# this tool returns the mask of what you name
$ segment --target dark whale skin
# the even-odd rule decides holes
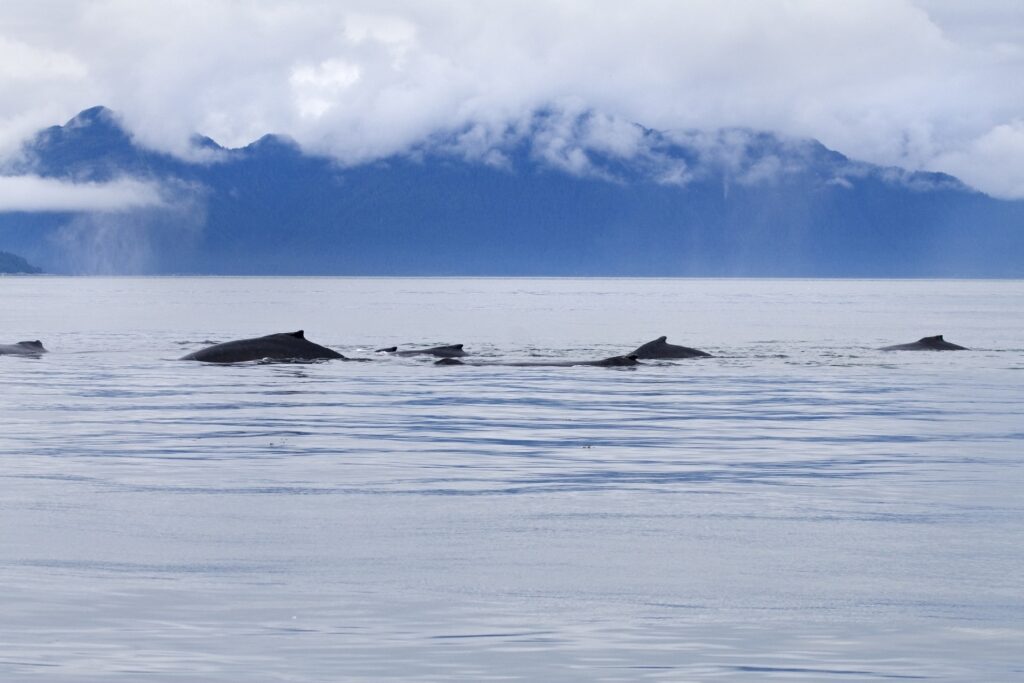
[[[511,362],[479,362],[467,363],[454,358],[443,358],[433,364],[447,366],[456,365],[493,366],[522,367],[566,367],[585,366],[608,367],[627,367],[640,365],[635,354],[625,356],[616,356],[594,361],[533,361]]]
[[[278,333],[255,338],[230,341],[208,347],[183,356],[180,360],[192,360],[210,363],[233,363],[262,360],[266,359],[284,361],[295,360],[346,359],[343,355],[333,350],[306,340],[303,330],[290,333]]]
[[[14,344],[0,344],[0,355],[38,355],[43,353],[47,353],[40,340],[32,341],[20,341]]]
[[[451,345],[444,345],[421,349],[415,349],[399,351],[396,347],[389,347],[376,350],[378,352],[393,353],[400,356],[429,355],[441,358],[450,358],[461,357],[467,355],[463,348],[464,344],[455,344]]]
[[[946,351],[949,350],[970,350],[965,347],[944,340],[943,335],[936,335],[929,337],[924,337],[914,342],[883,347],[879,350],[889,351],[916,350]]]
[[[667,343],[667,336],[662,336],[652,341],[644,344],[631,353],[641,359],[674,359],[704,357],[712,357],[709,353],[693,348]]]

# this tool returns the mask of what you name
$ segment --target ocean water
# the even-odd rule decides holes
[[[3,682],[456,680],[635,681],[863,680],[1024,681],[1024,281],[647,280],[609,279],[80,278],[0,277],[0,343],[40,338],[51,352],[40,358],[0,357],[0,678]],[[436,367],[427,359],[378,357],[374,348],[460,342],[481,358],[589,359],[622,353],[662,334],[716,356],[628,368]],[[376,362],[212,366],[174,360],[211,342],[298,329],[312,340]],[[936,333],[973,350],[953,353],[884,353],[874,349]]]

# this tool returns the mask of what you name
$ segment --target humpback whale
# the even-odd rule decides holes
[[[969,350],[965,347],[945,341],[942,334],[937,336],[924,337],[914,342],[883,347],[879,350],[893,351],[898,350],[932,350],[936,351],[951,350]]]
[[[463,344],[456,344],[452,345],[444,345],[421,349],[416,349],[399,351],[397,347],[389,347],[376,350],[380,352],[393,353],[400,356],[429,355],[441,358],[453,358],[467,355],[463,348]]]
[[[255,338],[230,341],[214,345],[183,356],[180,360],[194,360],[212,363],[233,363],[266,359],[285,361],[291,360],[346,359],[343,355],[333,350],[306,340],[303,330],[290,333],[278,333]]]
[[[454,358],[443,358],[433,363],[437,365],[462,365],[485,366],[532,367],[563,367],[586,366],[609,367],[623,367],[639,365],[636,354],[624,356],[615,356],[599,360],[589,361],[531,361],[509,362],[464,362]]]
[[[641,359],[670,359],[704,357],[712,357],[709,353],[696,349],[678,345],[667,343],[667,336],[663,336],[642,345],[631,353]]]
[[[33,341],[21,341],[14,344],[0,344],[0,355],[39,355],[48,352],[38,339]]]

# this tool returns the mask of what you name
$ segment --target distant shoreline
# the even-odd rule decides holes
[[[290,279],[408,280],[561,280],[568,281],[581,280],[662,281],[666,280],[697,281],[719,280],[724,281],[965,281],[1024,281],[1024,275],[1016,277],[968,276],[656,276],[586,275],[383,275],[263,274],[67,274],[42,272],[38,273],[0,273],[0,277],[68,279]]]
[[[0,274],[10,274],[14,275],[27,274],[42,274],[43,270],[31,264],[24,258],[16,254],[4,251],[0,251]]]

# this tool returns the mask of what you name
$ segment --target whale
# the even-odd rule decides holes
[[[33,341],[22,341],[12,344],[0,344],[0,355],[12,355],[35,356],[48,352],[38,339]]]
[[[490,362],[484,361],[466,362],[453,358],[442,358],[433,364],[446,366],[453,365],[487,366],[524,367],[566,367],[585,366],[608,367],[626,367],[640,365],[636,356],[631,354],[622,356],[615,356],[598,360],[582,361],[528,361],[506,362]]]
[[[381,352],[390,353],[401,356],[429,355],[441,358],[453,358],[467,355],[463,348],[464,344],[454,344],[452,345],[444,345],[421,349],[399,350],[395,346],[377,349],[377,352]]]
[[[303,329],[295,332],[272,334],[260,337],[230,341],[207,347],[183,356],[180,360],[191,360],[212,363],[235,363],[268,359],[278,361],[333,359],[352,360],[333,350],[309,341],[305,338]]]
[[[882,347],[880,350],[888,351],[909,350],[929,350],[936,351],[959,350],[970,350],[965,347],[944,340],[943,335],[937,335],[929,337],[924,337],[915,342]]]
[[[666,336],[662,336],[654,340],[643,344],[631,353],[641,359],[673,359],[703,357],[712,357],[709,353],[696,349],[668,343]]]

